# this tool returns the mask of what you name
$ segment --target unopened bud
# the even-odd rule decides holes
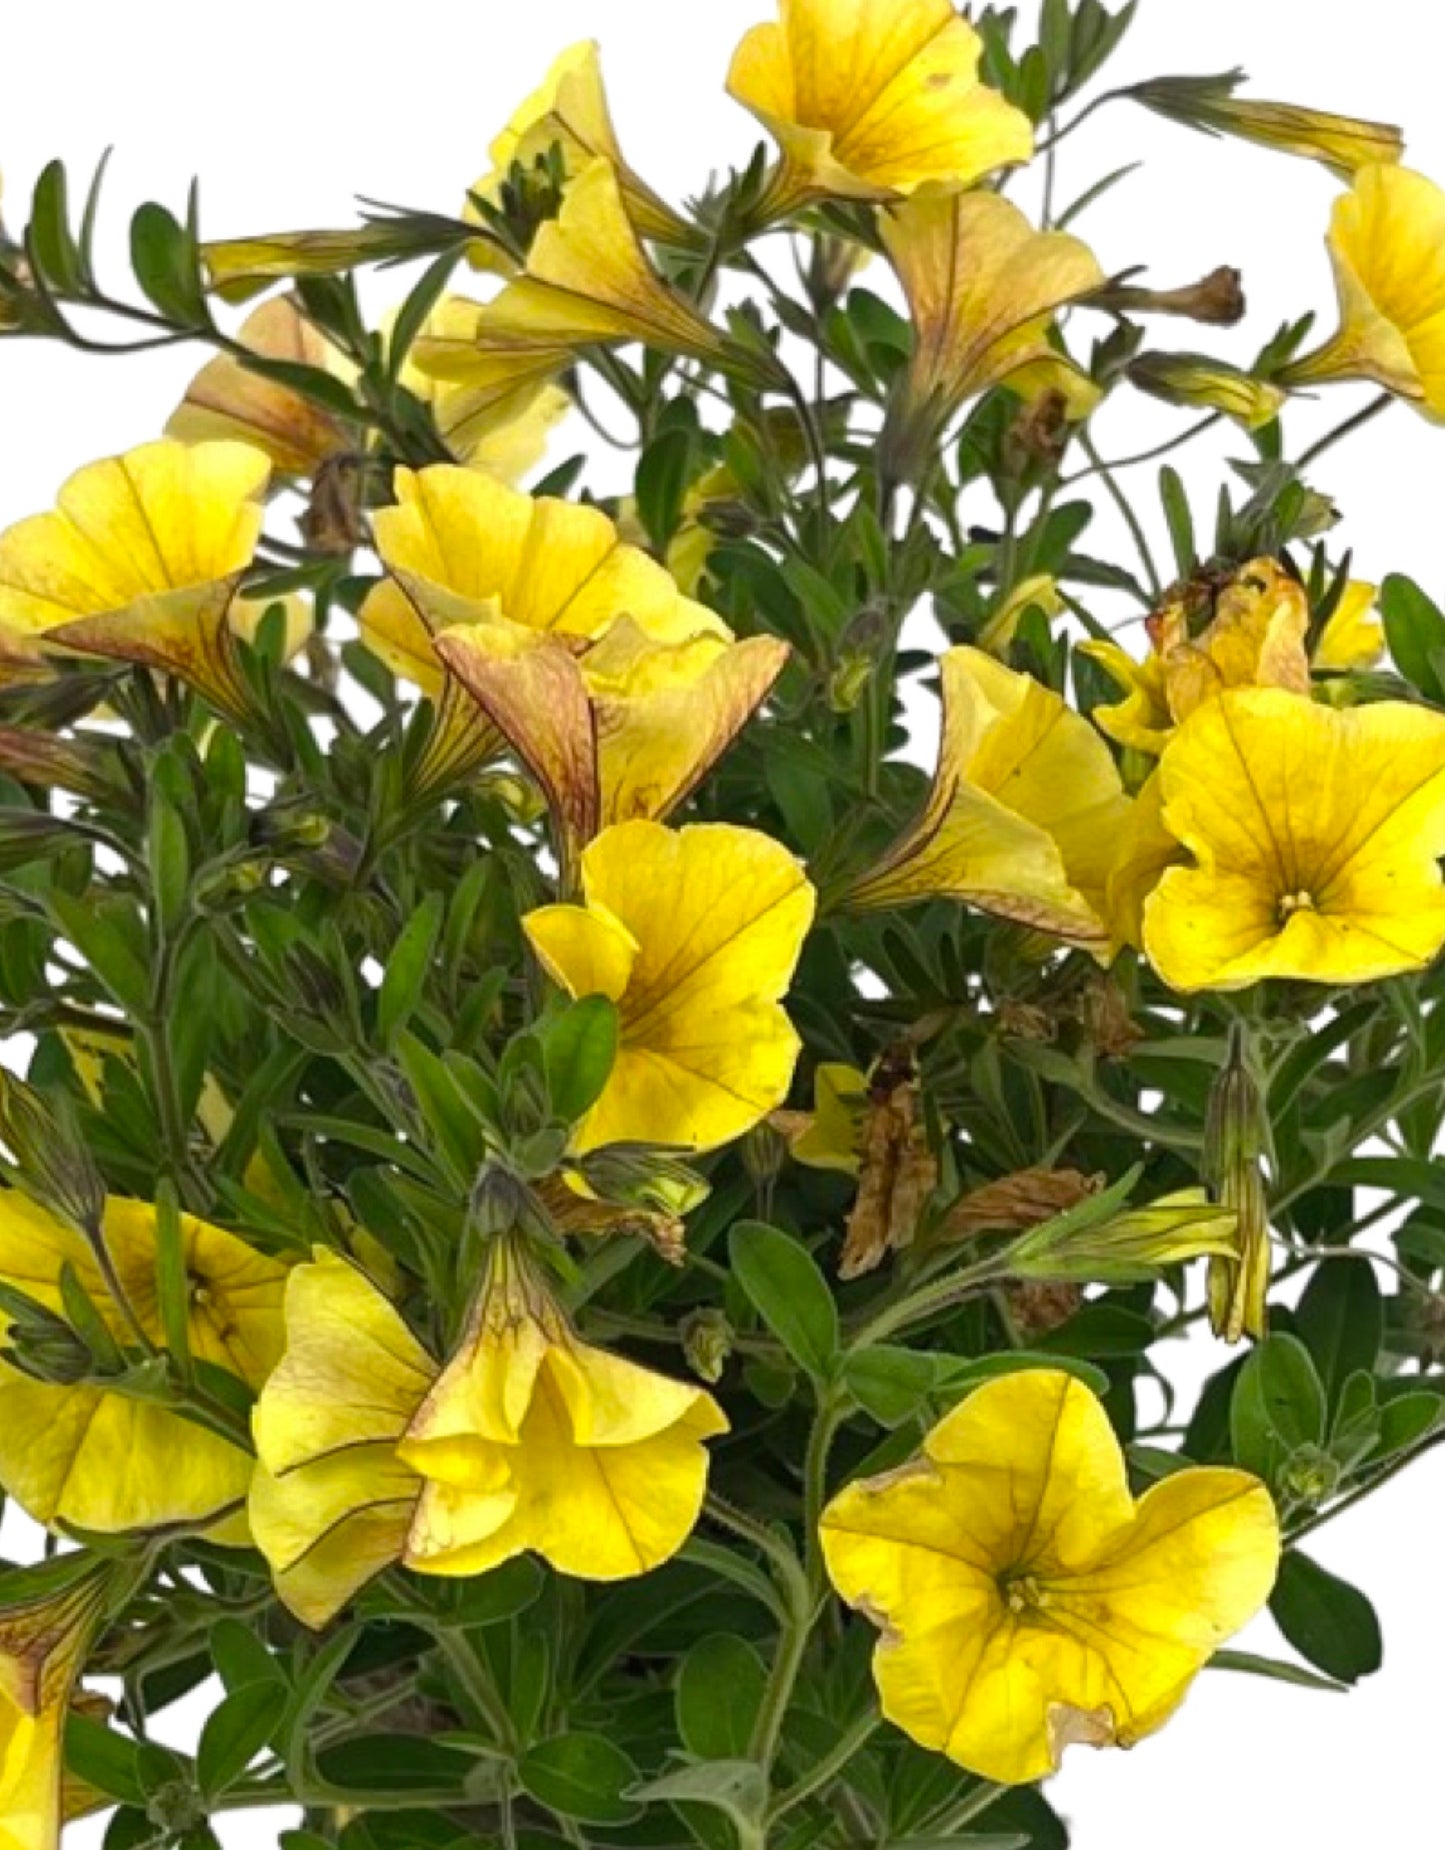
[[[1175,405],[1212,410],[1234,419],[1249,431],[1259,429],[1273,422],[1288,399],[1284,389],[1211,357],[1196,354],[1152,352],[1140,355],[1126,370],[1131,383],[1149,395]]]
[[[756,1183],[767,1185],[780,1174],[788,1155],[788,1144],[784,1135],[764,1120],[750,1131],[739,1148],[747,1175]]]
[[[684,1355],[689,1366],[698,1378],[711,1385],[719,1382],[735,1345],[735,1330],[722,1310],[704,1306],[689,1313],[683,1320],[680,1326]]]
[[[83,1143],[67,1106],[59,1097],[53,1100],[11,1075],[0,1073],[0,1145],[8,1162],[10,1182],[38,1204],[80,1232],[91,1244],[98,1239],[106,1201],[105,1185],[96,1164]]]
[[[1365,164],[1398,164],[1404,156],[1404,139],[1398,127],[1273,101],[1238,97],[1235,92],[1244,77],[1239,71],[1212,76],[1157,78],[1124,93],[1156,113],[1210,135],[1230,135],[1286,153],[1317,160],[1347,180]]]
[[[875,664],[871,657],[860,653],[850,653],[842,658],[835,666],[829,682],[828,691],[829,706],[834,713],[847,715],[856,709],[875,673]]]
[[[1269,1218],[1264,1161],[1269,1149],[1269,1127],[1262,1096],[1248,1065],[1242,1032],[1237,1027],[1232,1034],[1228,1058],[1212,1089],[1206,1116],[1202,1175],[1215,1201],[1237,1215],[1235,1255],[1211,1260],[1209,1282],[1210,1315],[1214,1333],[1233,1343],[1246,1333],[1260,1339],[1267,1333],[1267,1296],[1270,1279]]]
[[[1123,1284],[1152,1280],[1164,1268],[1204,1256],[1231,1259],[1236,1248],[1237,1215],[1210,1200],[1202,1188],[1176,1192],[1144,1207],[1128,1209],[1100,1221],[1096,1204],[1086,1201],[1026,1234],[1008,1250],[1005,1261],[1012,1276],[1042,1281]]]
[[[1280,1476],[1279,1486],[1288,1502],[1313,1508],[1322,1505],[1330,1499],[1338,1488],[1342,1473],[1340,1463],[1317,1445],[1305,1445],[1294,1451],[1287,1461]]]
[[[1247,307],[1240,271],[1228,266],[1220,266],[1195,284],[1163,290],[1153,290],[1122,283],[1110,284],[1089,297],[1089,306],[1124,314],[1159,314],[1191,319],[1207,325],[1233,326],[1243,319]]]

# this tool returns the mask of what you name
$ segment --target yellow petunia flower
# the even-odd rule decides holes
[[[1335,984],[1361,983],[1426,966],[1445,943],[1445,891],[1438,863],[1445,850],[1445,715],[1395,701],[1340,712],[1273,689],[1229,692],[1198,710],[1171,742],[1160,762],[1165,823],[1196,863],[1168,870],[1144,909],[1144,943],[1163,980],[1178,990],[1241,989],[1270,976]]]
[[[784,158],[768,189],[767,210],[780,217],[811,201],[831,197],[875,201],[895,199],[930,181],[959,189],[1002,167],[1029,160],[1033,152],[1033,131],[1027,117],[978,80],[982,41],[949,0],[780,0],[780,18],[749,30],[735,53],[728,80],[729,93],[760,120],[778,142]]]
[[[0,625],[73,650],[159,668],[189,682],[231,718],[244,718],[249,706],[234,654],[227,614],[259,540],[270,465],[263,451],[241,442],[203,442],[192,447],[168,437],[81,469],[61,487],[56,511],[31,517],[0,534]]]
[[[627,210],[616,170],[605,158],[590,162],[568,188],[558,217],[540,227],[523,273],[488,304],[453,306],[449,311],[452,332],[421,337],[414,352],[419,367],[435,377],[490,391],[555,376],[583,346],[632,342],[720,367],[732,363],[733,352],[718,330],[653,268]]]
[[[376,546],[390,577],[370,592],[358,617],[363,641],[393,672],[420,687],[441,709],[433,760],[439,769],[479,762],[499,744],[499,735],[472,700],[448,676],[434,648],[434,637],[446,628],[502,619],[529,632],[593,639],[627,614],[646,635],[664,641],[684,641],[700,633],[728,634],[725,624],[702,606],[683,598],[668,573],[639,549],[623,544],[613,523],[597,508],[519,493],[480,471],[440,464],[418,472],[399,469],[395,477],[396,506],[378,510],[373,518]]]
[[[1114,855],[1105,885],[1104,913],[1115,941],[1143,950],[1144,906],[1169,867],[1187,858],[1176,837],[1166,828],[1163,811],[1163,781],[1155,770],[1139,790],[1117,836]]]
[[[1072,368],[1047,339],[1050,322],[1059,309],[1101,288],[1107,279],[1089,247],[1068,233],[1036,231],[1018,207],[994,193],[949,194],[931,187],[882,217],[880,227],[887,254],[903,285],[914,327],[914,351],[890,408],[883,441],[905,475],[937,442],[944,425],[969,399],[997,385],[1046,369],[1050,375]],[[1085,410],[1098,398],[1093,392],[1082,399]]]
[[[357,435],[342,419],[284,383],[248,369],[233,354],[223,353],[206,364],[189,384],[181,403],[166,424],[166,435],[190,444],[214,441],[241,441],[266,454],[278,476],[310,476],[332,457],[357,447]],[[346,374],[342,356],[305,315],[292,296],[280,296],[267,301],[249,316],[235,336],[238,342],[262,358],[306,366],[341,378]]]
[[[933,1429],[915,1463],[845,1488],[824,1511],[820,1534],[828,1573],[841,1596],[884,1629],[873,1663],[884,1714],[915,1740],[985,1778],[1012,1785],[1052,1774],[1070,1743],[1130,1746],[1167,1722],[1212,1654],[1265,1604],[1276,1575],[1280,1549],[1277,1515],[1264,1485],[1239,1470],[1187,1468],[1163,1479],[1136,1502],[1130,1493],[1124,1457],[1100,1401],[1073,1377],[1051,1370],[1029,1370],[984,1384]]]
[[[546,906],[523,919],[529,940],[548,973],[574,997],[604,994],[619,1007],[620,1042],[615,1066],[599,1099],[577,1129],[577,1150],[630,1142],[698,1149],[714,1148],[743,1135],[786,1097],[800,1043],[782,1004],[814,913],[815,893],[798,863],[783,847],[756,831],[719,824],[697,825],[673,832],[653,822],[635,821],[608,828],[581,858],[582,905]]]
[[[602,827],[635,819],[664,820],[697,787],[760,706],[788,660],[788,645],[772,637],[756,637],[740,643],[708,631],[673,643],[649,638],[630,616],[621,619],[581,653],[558,636],[504,621],[457,627],[436,638],[436,652],[536,777],[552,811],[566,867]]]
[[[408,355],[408,364],[442,390],[466,393],[465,418],[482,419],[548,387],[574,363],[575,346],[562,337],[521,341],[509,326],[492,327],[491,306],[460,296],[448,296],[436,305]]]
[[[614,167],[630,219],[643,237],[673,244],[689,242],[691,230],[627,164],[620,147],[602,79],[599,45],[590,39],[571,46],[556,58],[539,88],[528,96],[490,147],[491,169],[475,183],[463,215],[469,223],[485,224],[475,200],[495,201],[514,163],[528,167],[559,149],[565,178],[572,181],[592,160],[601,157]],[[486,245],[477,244],[473,260],[482,268],[503,268]]]
[[[1062,698],[1026,674],[1016,673],[977,649],[958,647],[941,658],[944,712],[939,761],[928,803],[917,821],[845,897],[851,909],[876,910],[949,897],[1071,942],[1098,943],[1109,937],[1099,910],[1118,832],[1130,810],[1109,749],[1086,720],[1068,708]]]
[[[401,369],[400,382],[431,409],[439,437],[457,462],[492,475],[510,486],[517,486],[544,458],[551,434],[572,409],[572,400],[562,388],[549,383],[525,384],[503,395],[432,379],[409,359]]]
[[[1325,625],[1313,652],[1312,666],[1317,671],[1341,674],[1372,669],[1382,660],[1386,647],[1383,621],[1376,607],[1379,587],[1362,581],[1351,581],[1346,586],[1336,608]]]
[[[1368,379],[1409,401],[1431,421],[1445,421],[1445,192],[1424,176],[1402,166],[1374,163],[1356,172],[1353,189],[1336,202],[1328,240],[1341,312],[1341,328],[1323,347],[1297,360],[1279,375],[1280,384],[1295,386],[1338,380]]]
[[[107,1563],[93,1564],[87,1569],[57,1564],[45,1572],[63,1583],[46,1594],[0,1609],[0,1850],[59,1850],[64,1809],[64,1734],[72,1697],[106,1604],[110,1570]]]
[[[251,1496],[251,1526],[286,1605],[309,1626],[324,1625],[375,1574],[398,1561],[427,1574],[471,1576],[529,1550],[580,1579],[615,1580],[649,1572],[677,1551],[697,1521],[708,1471],[703,1441],[728,1425],[709,1395],[582,1344],[525,1262],[500,1242],[459,1351],[442,1371],[364,1274],[329,1252],[295,1271],[287,1294],[287,1354],[260,1397],[253,1421],[260,1461]]]
[[[158,1402],[131,1397],[97,1384],[57,1385],[43,1382],[0,1360],[0,1485],[39,1522],[110,1533],[202,1522],[244,1501],[253,1463],[249,1454]],[[259,1388],[280,1355],[285,1267],[222,1230],[184,1214],[181,1218],[184,1257],[191,1288],[188,1336],[192,1356]],[[12,1190],[0,1195],[0,1280],[52,1312],[62,1315],[61,1270],[70,1265],[123,1348],[130,1334],[89,1246],[75,1230]],[[113,1197],[106,1206],[103,1233],[110,1260],[136,1320],[152,1343],[164,1346],[158,1295],[155,1210],[149,1203]]]
[[[1077,652],[1098,663],[1124,695],[1122,700],[1096,705],[1090,715],[1100,729],[1122,746],[1157,757],[1174,731],[1174,717],[1170,707],[1164,662],[1154,649],[1140,661],[1115,642],[1092,638],[1079,644]]]

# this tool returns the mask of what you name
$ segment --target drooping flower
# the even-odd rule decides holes
[[[1335,206],[1328,240],[1340,306],[1341,326],[1324,346],[1294,362],[1279,375],[1280,383],[1293,386],[1339,380],[1368,379],[1408,401],[1432,421],[1445,421],[1445,192],[1424,176],[1398,165],[1374,164],[1359,169],[1352,188]]]
[[[614,168],[631,222],[643,237],[667,243],[688,243],[691,230],[627,164],[621,150],[604,88],[598,43],[588,40],[573,45],[558,55],[538,89],[528,96],[490,147],[491,169],[474,184],[464,215],[470,223],[485,223],[476,201],[494,202],[514,164],[526,167],[559,149],[565,181],[575,179],[594,158],[603,158]],[[486,256],[488,246],[477,246],[482,267],[500,267]]]
[[[1379,587],[1362,581],[1349,581],[1325,626],[1313,651],[1312,664],[1315,670],[1340,674],[1371,669],[1379,663],[1385,653],[1386,641],[1382,619],[1376,607]]]
[[[0,1850],[59,1850],[63,1812],[64,1732],[72,1698],[107,1600],[111,1564],[72,1556],[10,1577],[17,1585],[17,1596],[0,1605]]]
[[[914,328],[914,351],[890,407],[882,442],[898,473],[909,476],[957,410],[973,396],[1041,367],[1057,372],[1068,364],[1047,337],[1053,315],[1102,286],[1106,276],[1086,244],[1064,232],[1038,232],[1011,201],[991,193],[947,193],[931,187],[883,216],[880,227],[887,252],[904,288]]]
[[[198,1523],[241,1505],[253,1466],[248,1453],[158,1401],[139,1398],[85,1379],[69,1386],[42,1381],[0,1360],[0,1485],[38,1521],[109,1533]],[[180,1235],[190,1292],[187,1334],[192,1358],[226,1371],[255,1389],[279,1358],[285,1267],[226,1232],[183,1214]],[[62,1315],[61,1271],[70,1266],[121,1347],[129,1340],[129,1324],[112,1298],[95,1254],[77,1231],[12,1190],[0,1195],[0,1280],[47,1310]],[[165,1346],[159,1299],[155,1207],[141,1201],[112,1197],[106,1205],[102,1233],[111,1266],[137,1323],[155,1345]]]
[[[271,471],[267,456],[247,443],[203,442],[191,447],[170,437],[80,469],[61,489],[56,510],[23,520],[0,536],[0,625],[71,650],[156,667],[188,681],[228,716],[244,718],[248,707],[227,617],[263,526],[261,500]]]
[[[1239,989],[1273,976],[1336,984],[1366,982],[1426,966],[1445,942],[1445,890],[1438,863],[1445,850],[1445,715],[1393,701],[1340,712],[1271,688],[1231,691],[1201,707],[1175,735],[1161,761],[1164,820],[1196,864],[1168,869],[1144,909],[1144,940],[1149,957],[1165,981],[1178,990]]]
[[[295,1270],[287,1293],[287,1353],[260,1396],[253,1422],[260,1459],[250,1500],[252,1529],[287,1606],[312,1627],[326,1623],[375,1574],[397,1561],[430,1575],[477,1574],[528,1550],[581,1579],[615,1580],[648,1572],[675,1553],[696,1523],[708,1470],[703,1440],[727,1429],[711,1396],[581,1343],[525,1261],[502,1241],[494,1247],[488,1275],[458,1352],[443,1371],[412,1335],[400,1315],[362,1273],[331,1253]]]
[[[1027,117],[978,80],[982,41],[949,0],[780,0],[780,19],[751,28],[735,53],[728,81],[729,93],[763,123],[781,147],[783,160],[767,191],[770,212],[779,217],[812,200],[831,197],[877,201],[905,196],[927,181],[961,189],[989,173],[1032,157],[1033,132]]]
[[[1160,1481],[1136,1502],[1130,1492],[1123,1453],[1099,1400],[1075,1378],[1052,1370],[1027,1370],[982,1385],[932,1430],[917,1461],[887,1475],[847,1486],[824,1511],[821,1534],[828,1572],[840,1595],[884,1629],[873,1667],[884,1714],[921,1745],[947,1755],[981,1777],[1009,1784],[1035,1781],[1055,1771],[1069,1743],[1128,1746],[1160,1728],[1179,1707],[1199,1669],[1263,1605],[1276,1577],[1280,1546],[1277,1516],[1264,1485],[1239,1470],[1186,1468]]]
[[[1050,689],[973,648],[956,648],[941,658],[944,715],[938,767],[927,805],[919,818],[845,897],[852,909],[879,910],[931,899],[953,898],[1071,942],[1099,943],[1109,936],[1099,910],[1117,833],[1130,809],[1112,755],[1091,726]]]
[[[265,453],[278,476],[310,476],[331,457],[357,446],[357,434],[336,414],[281,381],[249,369],[234,354],[222,353],[207,363],[193,379],[166,426],[166,435],[190,444],[215,441],[241,441]],[[294,298],[285,294],[265,302],[248,317],[236,335],[237,342],[261,357],[343,377],[343,357],[307,318]]]
[[[601,828],[633,819],[664,820],[696,788],[760,705],[787,661],[789,647],[774,637],[757,637],[738,643],[709,631],[672,643],[648,637],[631,617],[623,617],[582,653],[558,636],[501,620],[444,631],[435,641],[436,653],[467,689],[537,779],[548,799],[568,866]]]
[[[451,307],[452,333],[422,337],[414,350],[418,366],[435,377],[489,390],[555,376],[583,346],[632,342],[722,367],[734,363],[735,354],[718,330],[653,268],[628,213],[616,171],[608,160],[598,158],[587,165],[568,188],[558,217],[541,226],[529,254],[525,272],[489,303]]]
[[[580,859],[583,904],[546,906],[523,919],[528,938],[549,974],[575,998],[602,993],[618,1006],[620,1038],[616,1063],[601,1095],[574,1134],[577,1150],[633,1142],[697,1149],[714,1148],[742,1135],[784,1100],[800,1046],[782,1003],[814,913],[815,893],[793,856],[757,831],[720,824],[695,825],[676,832],[652,822],[633,821],[606,829]]]
[[[434,636],[452,626],[504,622],[527,632],[585,639],[602,635],[626,614],[647,637],[682,642],[704,632],[727,636],[726,626],[704,607],[683,598],[667,572],[639,549],[623,544],[613,523],[597,508],[516,492],[483,472],[441,464],[418,472],[398,469],[395,479],[396,505],[376,511],[373,520],[376,545],[390,576],[370,592],[358,617],[364,642],[393,672],[414,683],[440,707],[434,759],[440,768],[478,762],[498,745],[498,733],[474,701],[448,676],[434,648]]]

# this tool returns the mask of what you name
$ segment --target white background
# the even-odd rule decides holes
[[[624,149],[659,189],[679,199],[704,181],[709,167],[745,160],[757,135],[721,88],[731,48],[767,0],[433,0],[408,6],[253,0],[234,8],[157,0],[71,0],[67,5],[6,9],[0,160],[12,229],[43,161],[59,153],[77,176],[111,143],[114,217],[148,196],[182,209],[189,176],[200,174],[207,236],[346,223],[354,194],[451,211],[485,164],[487,143],[559,48],[582,36],[599,36]],[[1438,1456],[1320,1537],[1318,1557],[1375,1596],[1388,1637],[1386,1671],[1347,1699],[1208,1674],[1171,1728],[1130,1755],[1074,1752],[1054,1796],[1073,1821],[1077,1850],[1254,1850],[1298,1842],[1316,1850],[1440,1843],[1440,1675],[1445,1629],[1438,1596],[1445,1475]],[[1063,198],[1129,159],[1149,163],[1081,225],[1111,272],[1146,261],[1159,285],[1183,283],[1226,261],[1244,269],[1253,311],[1244,329],[1225,335],[1164,323],[1161,345],[1204,346],[1246,361],[1285,315],[1333,312],[1322,237],[1335,183],[1317,167],[1234,144],[1207,141],[1122,104],[1108,109],[1067,146]],[[1445,181],[1445,118],[1439,110],[1439,63],[1422,0],[1208,0],[1147,0],[1110,82],[1247,65],[1256,93],[1403,123],[1413,165]],[[0,344],[0,524],[44,507],[71,468],[154,435],[199,360],[173,353],[106,362],[38,344]],[[1361,576],[1409,571],[1439,595],[1445,436],[1399,408],[1344,451],[1323,479],[1340,501]],[[1169,429],[1150,407],[1109,407],[1100,430],[1105,454],[1126,455]],[[1188,477],[1208,510],[1235,442],[1199,446]],[[1306,436],[1365,401],[1339,390],[1294,418]],[[227,1844],[271,1844],[275,1825],[250,1818]],[[1180,1373],[1204,1374],[1217,1358],[1182,1351]],[[1245,1643],[1278,1648],[1264,1624]],[[1126,543],[1096,531],[1092,551]]]

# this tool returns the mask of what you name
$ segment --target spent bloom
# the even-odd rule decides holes
[[[1236,1469],[1185,1468],[1134,1500],[1122,1450],[1099,1400],[1075,1378],[1052,1370],[1026,1370],[981,1386],[927,1434],[920,1458],[891,1473],[849,1484],[824,1510],[821,1534],[828,1572],[840,1595],[884,1630],[873,1663],[884,1714],[914,1739],[989,1780],[1024,1784],[1054,1773],[1068,1743],[1129,1746],[1161,1727],[1180,1706],[1198,1670],[1263,1605],[1275,1581],[1280,1545],[1276,1512],[1262,1484]]]

